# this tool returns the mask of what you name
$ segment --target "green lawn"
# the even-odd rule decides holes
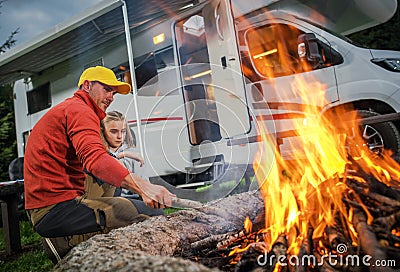
[[[21,221],[20,226],[21,244],[23,249],[21,253],[17,256],[13,256],[5,257],[4,243],[3,234],[3,228],[0,229],[0,249],[1,253],[0,260],[0,271],[3,272],[26,272],[24,271],[41,272],[50,271],[54,266],[50,260],[46,256],[42,248],[40,236],[37,233],[33,232],[30,222],[26,221]]]

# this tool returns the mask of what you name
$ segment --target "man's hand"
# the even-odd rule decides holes
[[[141,193],[142,198],[146,205],[152,208],[162,208],[171,207],[172,205],[172,201],[176,196],[168,191],[165,187],[159,185],[155,185],[148,182],[148,184],[144,187],[147,187],[142,195]]]
[[[126,176],[121,185],[121,187],[125,188],[131,191],[137,192],[141,196],[143,200],[146,205],[152,208],[163,208],[172,206],[172,199],[177,197],[175,195],[168,191],[165,187],[158,185],[153,184],[146,180],[133,173]]]

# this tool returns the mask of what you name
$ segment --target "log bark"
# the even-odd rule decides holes
[[[179,211],[165,216],[152,217],[142,222],[114,230],[107,234],[97,235],[73,248],[55,267],[53,271],[143,271],[153,266],[153,270],[166,271],[212,271],[204,266],[181,258],[170,258],[173,256],[178,257],[184,251],[190,249],[190,245],[213,235],[217,235],[239,230],[243,228],[243,222],[247,216],[253,221],[259,212],[265,207],[258,191],[230,196],[226,198],[208,203],[202,206]],[[144,266],[140,269],[138,265]]]

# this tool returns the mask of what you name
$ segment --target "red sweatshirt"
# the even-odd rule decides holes
[[[99,108],[86,92],[79,90],[72,97],[50,109],[35,125],[29,137],[25,151],[24,166],[25,209],[40,208],[68,200],[84,194],[84,185],[85,175],[83,171],[84,168],[100,179],[118,187],[120,186],[122,181],[130,172],[108,154],[100,139],[100,122],[105,116],[105,112]]]

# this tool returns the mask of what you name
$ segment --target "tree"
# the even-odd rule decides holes
[[[6,84],[8,85],[0,86],[0,159],[0,181],[4,181],[9,180],[8,168],[10,163],[13,159],[17,157],[16,138],[15,127],[15,123],[13,103],[13,89],[11,84]],[[12,32],[8,38],[0,47],[0,54],[4,52],[14,46],[16,42],[15,36],[19,31],[19,27],[16,30]],[[5,1],[0,0],[0,9]]]
[[[0,47],[0,54],[3,53],[7,50],[11,48],[11,47],[15,45],[16,41],[14,38],[17,33],[19,32],[19,28],[18,28],[12,32],[8,38]],[[3,2],[4,4],[4,0],[0,0],[0,7],[1,9]],[[1,15],[1,11],[0,13]]]
[[[12,32],[8,38],[0,47],[0,54],[3,53],[7,50],[11,48],[11,47],[15,45],[16,41],[14,38],[15,35],[19,32],[19,28],[16,29],[16,30]],[[1,1],[0,3],[0,8],[1,6]]]
[[[13,90],[12,85],[9,84],[4,86],[0,86],[0,158],[1,156],[0,165],[0,181],[5,181],[9,180],[8,168],[10,163],[13,159],[17,157],[15,123],[13,103]]]
[[[400,1],[398,0],[398,8],[394,16],[390,20],[385,23],[362,31],[349,35],[347,36],[351,39],[364,46],[372,48],[379,49],[395,50],[400,51],[400,37],[394,34],[400,30],[400,11],[399,7],[400,5]]]

